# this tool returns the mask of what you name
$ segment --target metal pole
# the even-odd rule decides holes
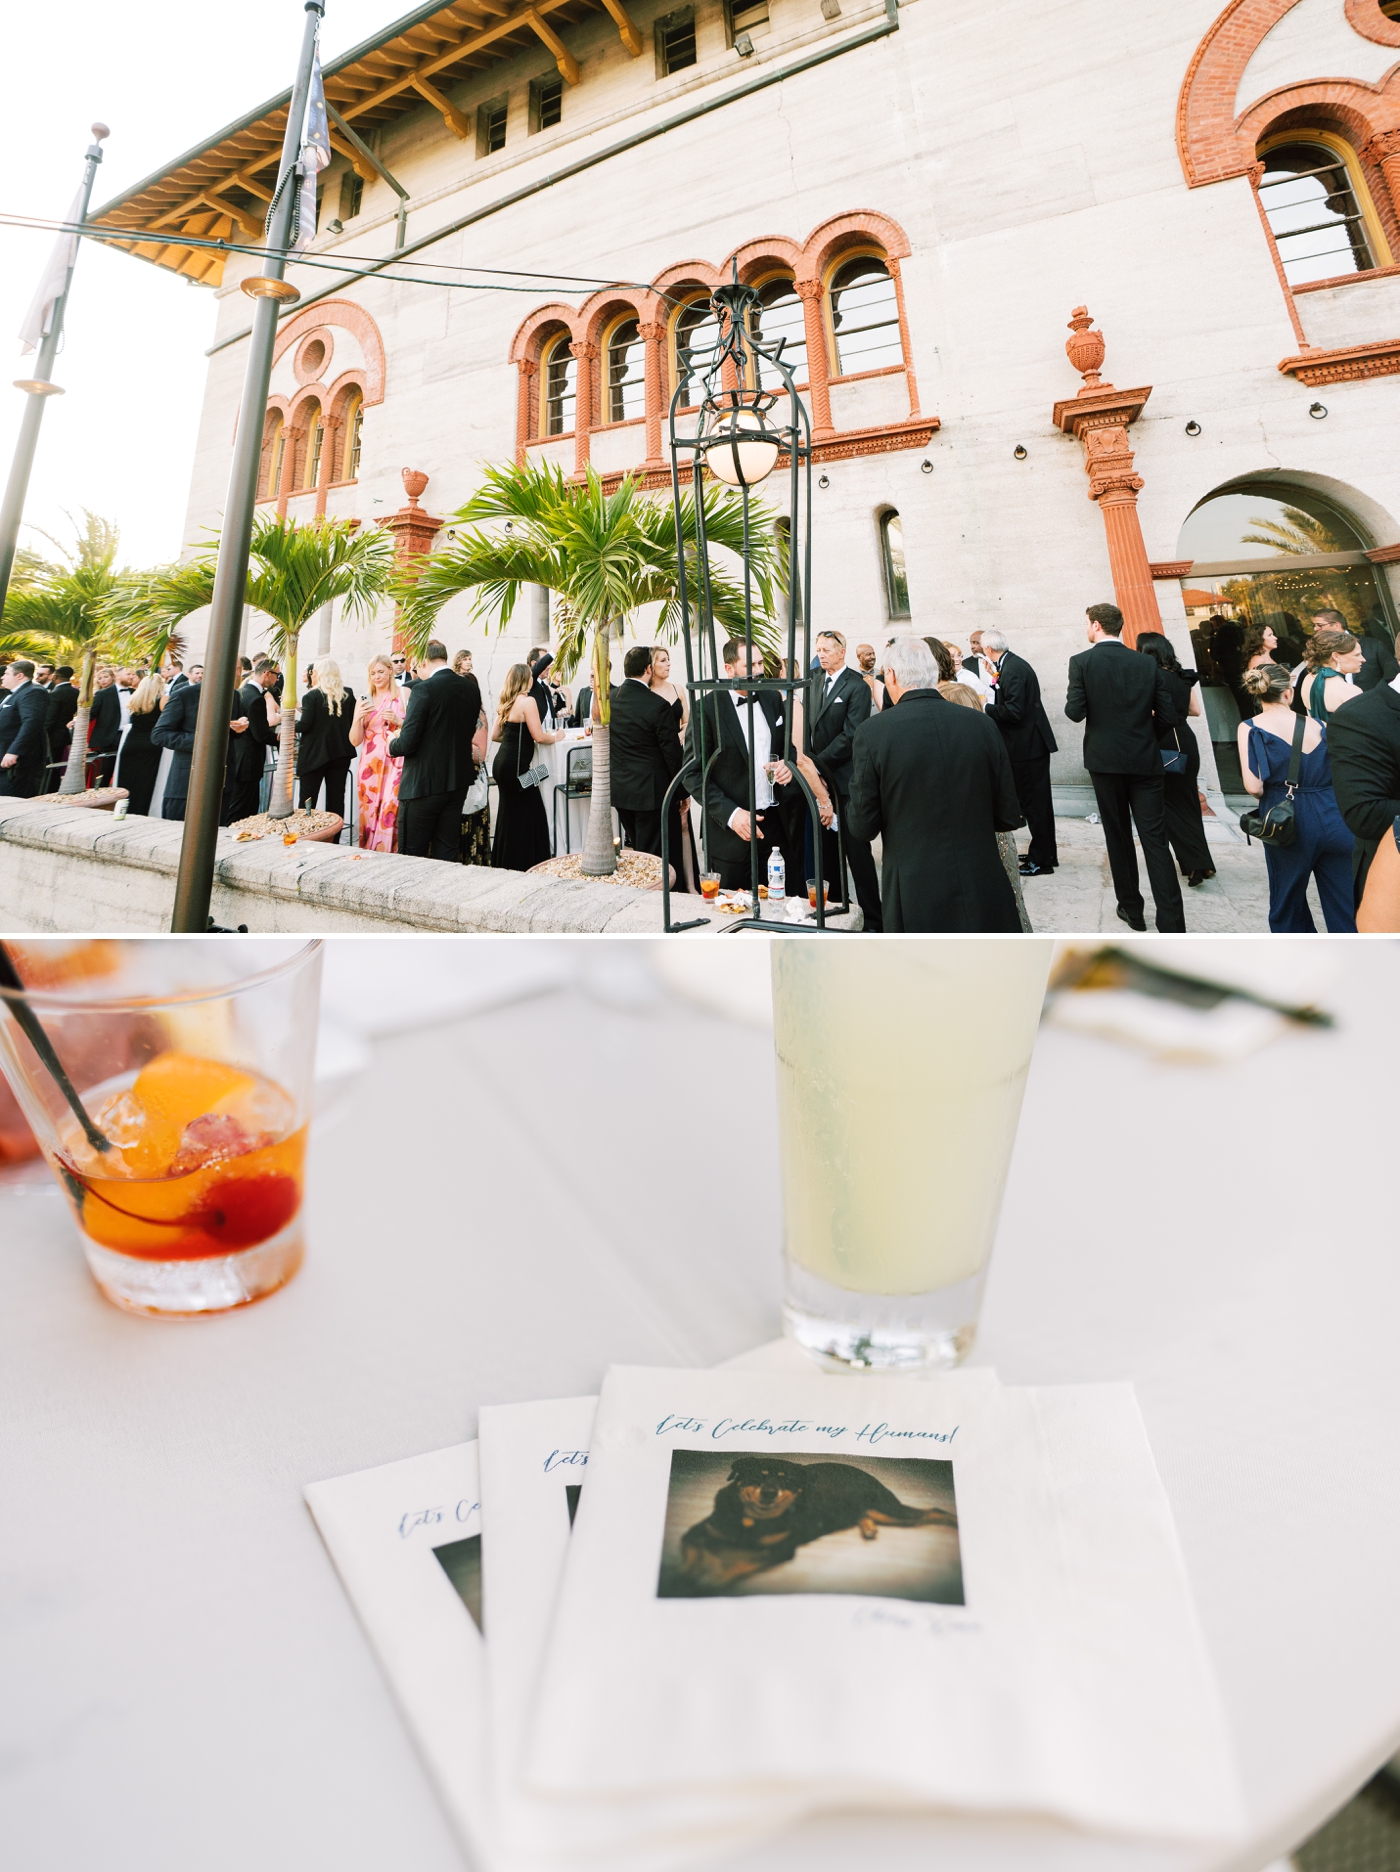
[[[64,393],[52,381],[52,371],[59,343],[76,260],[76,244],[67,272],[63,291],[53,306],[48,334],[43,338],[32,377],[16,381],[16,386],[29,392],[0,513],[0,611],[6,599],[44,407],[49,396]],[[97,167],[103,159],[100,143],[111,133],[105,124],[95,122],[90,129],[95,140],[86,151],[80,220],[85,224]]]
[[[249,355],[241,401],[213,591],[200,706],[197,715],[185,819],[171,927],[174,932],[204,932],[208,924],[229,731],[263,437],[263,419],[268,393],[279,306],[301,296],[283,283],[291,221],[297,190],[293,172],[298,162],[318,28],[325,0],[305,0],[306,19],[301,55],[287,119],[272,220],[265,239],[269,253],[260,276],[243,281],[242,288],[255,302]]]

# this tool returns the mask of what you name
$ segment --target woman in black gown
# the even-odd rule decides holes
[[[675,888],[682,893],[697,894],[699,870],[688,798],[678,789],[672,801],[669,815],[668,844],[671,865],[675,874]],[[653,661],[648,676],[649,687],[671,706],[679,740],[684,749],[688,722],[688,713],[685,692],[671,680],[671,660],[669,650],[659,645],[652,648]]]
[[[1183,771],[1164,771],[1164,804],[1168,840],[1187,883],[1193,887],[1216,875],[1213,859],[1205,837],[1198,786],[1200,747],[1186,717],[1201,715],[1201,706],[1193,691],[1198,679],[1195,669],[1183,669],[1169,640],[1161,633],[1141,633],[1136,640],[1137,650],[1152,657],[1163,673],[1170,697],[1176,710],[1179,726],[1159,732],[1159,745],[1164,754],[1184,753],[1187,760]]]
[[[163,687],[159,676],[147,675],[131,695],[129,707],[129,725],[120,746],[113,784],[125,788],[128,794],[128,813],[135,815],[148,815],[161,759],[161,749],[153,745],[151,735],[162,705]]]
[[[563,732],[551,732],[542,726],[538,706],[529,693],[534,679],[528,664],[511,665],[502,690],[492,740],[501,746],[491,770],[497,786],[498,812],[491,858],[492,868],[524,871],[552,856],[549,824],[539,786],[521,787],[520,780],[536,760],[536,745],[547,745],[563,740]]]

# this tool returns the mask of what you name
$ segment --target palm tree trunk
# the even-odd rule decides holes
[[[610,730],[601,713],[607,699],[610,668],[609,655],[610,621],[603,621],[595,636],[593,666],[593,688],[592,776],[588,827],[581,863],[582,876],[603,877],[614,875],[617,868],[617,856],[613,841],[610,777]]]
[[[96,656],[95,648],[83,653],[79,689],[79,703],[72,725],[72,738],[65,772],[58,791],[60,796],[77,794],[86,790],[86,758]]]
[[[293,812],[295,754],[295,720],[298,672],[297,659],[297,646],[294,641],[287,658],[281,715],[275,797],[269,803],[269,816],[273,819],[287,819]]]

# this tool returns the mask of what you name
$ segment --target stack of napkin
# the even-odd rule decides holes
[[[921,1381],[823,1377],[794,1348],[778,1346],[712,1372],[613,1368],[598,1397],[482,1408],[477,1443],[307,1488],[309,1505],[470,1852],[490,1872],[608,1865],[645,1872],[725,1857],[820,1813],[1030,1816],[1120,1840],[1228,1840],[1242,1825],[1230,1747],[1172,1524],[1131,1386],[1008,1388],[976,1368]]]

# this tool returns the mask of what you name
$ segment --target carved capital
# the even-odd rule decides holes
[[[573,356],[581,362],[593,362],[599,357],[599,346],[591,342],[574,340],[570,344],[570,350]]]
[[[1391,129],[1372,136],[1361,148],[1359,153],[1363,161],[1372,164],[1380,164],[1390,157],[1400,156],[1400,129]]]
[[[1126,427],[1119,422],[1087,429],[1082,436],[1090,485],[1090,498],[1099,502],[1106,498],[1133,499],[1145,483],[1133,471],[1134,456],[1129,444]]]
[[[798,296],[805,302],[810,302],[819,300],[822,294],[822,286],[820,281],[814,280],[795,281],[795,289]]]
[[[1257,189],[1263,181],[1266,171],[1266,165],[1261,161],[1250,165],[1246,172],[1252,186]]]
[[[522,377],[531,377],[538,373],[539,367],[538,359],[530,357],[523,357],[517,360],[517,366]]]
[[[662,324],[654,322],[641,322],[638,326],[639,336],[648,343],[659,344],[664,339],[666,327]]]

